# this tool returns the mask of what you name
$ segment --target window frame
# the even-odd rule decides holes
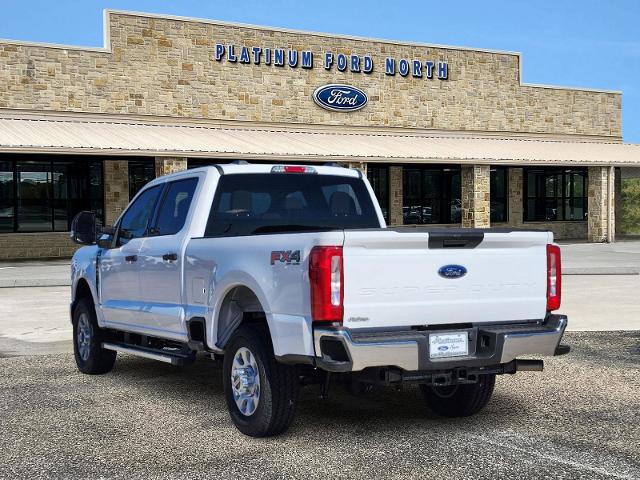
[[[434,164],[404,164],[402,168],[403,193],[402,198],[402,212],[403,224],[408,225],[420,225],[424,226],[433,225],[457,225],[462,223],[462,218],[458,221],[453,221],[451,213],[452,202],[455,198],[453,192],[453,179],[457,174],[460,185],[460,196],[458,200],[462,200],[461,196],[462,169],[460,165],[454,164],[450,165]],[[405,187],[405,175],[408,170],[416,170],[420,173],[419,192],[420,223],[410,224],[405,223],[404,207],[408,206],[405,202],[407,194],[407,190]],[[437,202],[439,221],[426,223],[424,221],[425,198],[433,200],[433,206]],[[430,171],[437,174],[437,180],[435,184],[437,190],[437,194],[425,196],[425,173]]]
[[[367,172],[366,177],[370,184],[386,223],[390,223],[391,190],[390,192],[390,169],[388,164],[369,164],[367,167]],[[377,178],[376,180],[379,180],[380,173],[382,171],[386,172],[386,196],[383,197],[379,197],[373,181],[373,177],[371,177],[369,172],[373,170],[377,170]],[[380,181],[376,181],[377,185]],[[386,204],[382,204],[384,200]],[[385,208],[386,210],[386,216],[385,213]]]
[[[228,193],[225,189],[225,182],[245,177],[263,176],[267,177],[271,176],[294,177],[298,174],[276,173],[266,173],[254,172],[252,173],[235,173],[222,175],[218,180],[210,206],[204,233],[202,238],[228,238],[267,235],[275,234],[271,232],[249,233],[241,233],[221,234],[213,232],[215,223],[217,219],[218,209],[222,200],[222,195]],[[370,208],[371,220],[375,220],[375,226],[369,226],[355,227],[352,229],[373,228],[380,228],[381,224],[374,202],[366,185],[362,180],[362,176],[355,177],[339,175],[319,175],[320,177],[329,177],[344,178],[347,183],[353,181],[361,183],[362,190],[362,198],[357,199],[364,215],[365,210]],[[346,229],[341,227],[330,227],[318,226],[313,228],[289,232],[292,233],[299,233],[317,231],[329,231]],[[317,177],[318,175],[304,174],[299,174],[301,176],[310,177]],[[351,185],[356,195],[358,194],[358,190]],[[320,189],[317,194],[324,196]],[[230,177],[236,177],[231,180]],[[367,206],[365,202],[370,203]]]
[[[86,165],[88,176],[88,182],[86,186],[88,190],[88,196],[87,200],[89,210],[96,212],[96,219],[104,225],[106,211],[105,190],[105,172],[104,163],[107,159],[101,156],[86,155],[78,158],[65,155],[21,154],[14,154],[6,155],[0,155],[0,161],[9,164],[12,177],[12,194],[10,200],[13,212],[10,229],[0,230],[0,234],[64,233],[69,231],[73,217],[80,211],[74,211],[69,208],[70,202],[84,197],[70,197],[69,195],[73,180],[81,177],[68,177],[65,190],[66,197],[56,198],[55,191],[55,174],[61,172],[55,167],[68,167],[64,171],[66,175],[75,163]],[[21,165],[31,164],[46,165],[46,172],[50,177],[47,187],[47,208],[50,212],[50,217],[44,223],[51,227],[46,229],[20,230],[20,193],[19,169]],[[65,229],[56,228],[56,223],[61,221],[60,217],[56,220],[56,204],[57,200],[66,200],[65,212],[67,225]],[[93,197],[91,184],[92,174],[91,169],[95,166],[99,167],[101,183],[100,187],[101,195]],[[102,205],[98,210],[93,208],[96,201]]]
[[[526,167],[523,171],[523,223],[584,222],[588,220],[588,188],[589,184],[588,169],[584,168],[550,167]],[[529,202],[532,198],[535,202],[537,212],[539,201],[543,204],[546,210],[546,203],[551,200],[557,205],[562,204],[562,218],[548,219],[530,218],[528,214],[529,212]],[[578,196],[567,194],[566,187],[567,178],[578,173],[581,174],[583,196]],[[529,187],[529,175],[534,172],[542,172],[544,188],[544,196],[541,197],[537,196],[538,190],[538,182],[536,181],[534,196],[530,196]],[[583,206],[583,218],[567,218],[566,204],[572,202],[577,199],[581,199]],[[557,177],[559,175],[559,179],[561,191],[558,196],[558,185],[555,186],[555,196],[548,196],[546,193],[546,179],[552,175]],[[573,181],[570,190],[576,190]]]
[[[490,223],[505,223],[509,222],[509,168],[504,166],[490,166],[490,178],[492,171],[498,171],[503,172],[504,178],[504,195],[499,197],[494,197],[494,191],[490,187],[490,200],[489,198],[490,206],[489,204],[490,212]],[[491,203],[495,201],[496,202],[502,200],[504,205],[504,220],[496,220],[494,221],[491,217]],[[490,186],[491,184],[491,177],[490,179]]]
[[[114,232],[111,244],[111,248],[118,248],[127,244],[119,244],[119,240],[122,227],[122,223],[126,215],[131,209],[137,200],[146,192],[154,188],[159,188],[160,191],[156,198],[149,217],[146,222],[143,235],[128,240],[140,239],[149,237],[149,229],[150,221],[155,218],[156,213],[160,199],[163,198],[164,192],[166,188],[166,183],[161,184],[153,184],[141,189],[123,212],[119,218],[114,229]]]
[[[201,183],[201,176],[194,175],[194,176],[179,178],[164,183],[163,189],[158,198],[155,204],[153,212],[151,217],[151,221],[147,223],[147,227],[144,233],[147,233],[146,238],[153,237],[161,237],[181,234],[187,224],[187,220],[192,210],[192,206],[198,193],[198,189]],[[156,233],[152,230],[156,229],[159,218],[160,210],[166,199],[171,185],[179,182],[196,179],[196,183],[190,205],[182,227],[177,232],[169,234]],[[141,189],[140,192],[142,192],[146,189]],[[153,186],[149,186],[151,189]]]

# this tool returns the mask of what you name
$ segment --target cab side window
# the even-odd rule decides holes
[[[129,207],[122,218],[118,231],[118,245],[126,244],[131,239],[145,236],[148,223],[154,210],[155,205],[159,195],[162,190],[162,186],[158,185],[150,188],[141,193],[140,195]]]
[[[155,225],[151,232],[154,235],[172,235],[178,233],[183,227],[185,223],[198,181],[197,177],[174,181],[169,184],[165,195],[160,206]]]

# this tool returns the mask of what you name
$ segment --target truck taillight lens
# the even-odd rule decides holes
[[[309,271],[311,298],[311,308],[313,321],[343,322],[343,299],[344,295],[343,266],[343,248],[338,246],[317,246],[311,250],[309,262]]]
[[[547,246],[547,311],[553,311],[559,309],[561,304],[561,257],[559,245],[549,244]]]

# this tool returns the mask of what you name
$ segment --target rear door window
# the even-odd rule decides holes
[[[302,231],[367,228],[379,228],[380,224],[373,203],[364,183],[360,178],[331,175],[301,174],[236,174],[224,175],[220,180],[213,203],[206,231],[206,236],[233,236]]]
[[[151,232],[154,235],[172,235],[178,233],[184,226],[190,207],[198,181],[197,177],[180,180],[169,183],[166,193],[160,206],[155,224]]]

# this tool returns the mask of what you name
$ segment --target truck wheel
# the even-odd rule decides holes
[[[461,384],[449,386],[436,386],[420,385],[421,390],[426,400],[427,406],[435,413],[441,416],[448,417],[461,417],[470,416],[482,410],[488,403],[494,389],[495,381],[495,374],[488,374],[486,375],[480,375],[477,383],[473,384]]]
[[[79,301],[73,312],[73,322],[74,354],[77,366],[82,373],[89,374],[103,374],[112,370],[115,361],[116,355],[115,351],[106,350],[102,348],[103,334],[103,330],[98,327],[95,311],[93,304],[84,299]]]
[[[226,401],[232,421],[241,432],[251,437],[263,437],[277,435],[287,430],[293,421],[297,404],[299,388],[299,378],[295,367],[278,363],[275,358],[268,333],[265,329],[253,326],[243,326],[231,338],[225,352],[223,367],[223,382]]]

